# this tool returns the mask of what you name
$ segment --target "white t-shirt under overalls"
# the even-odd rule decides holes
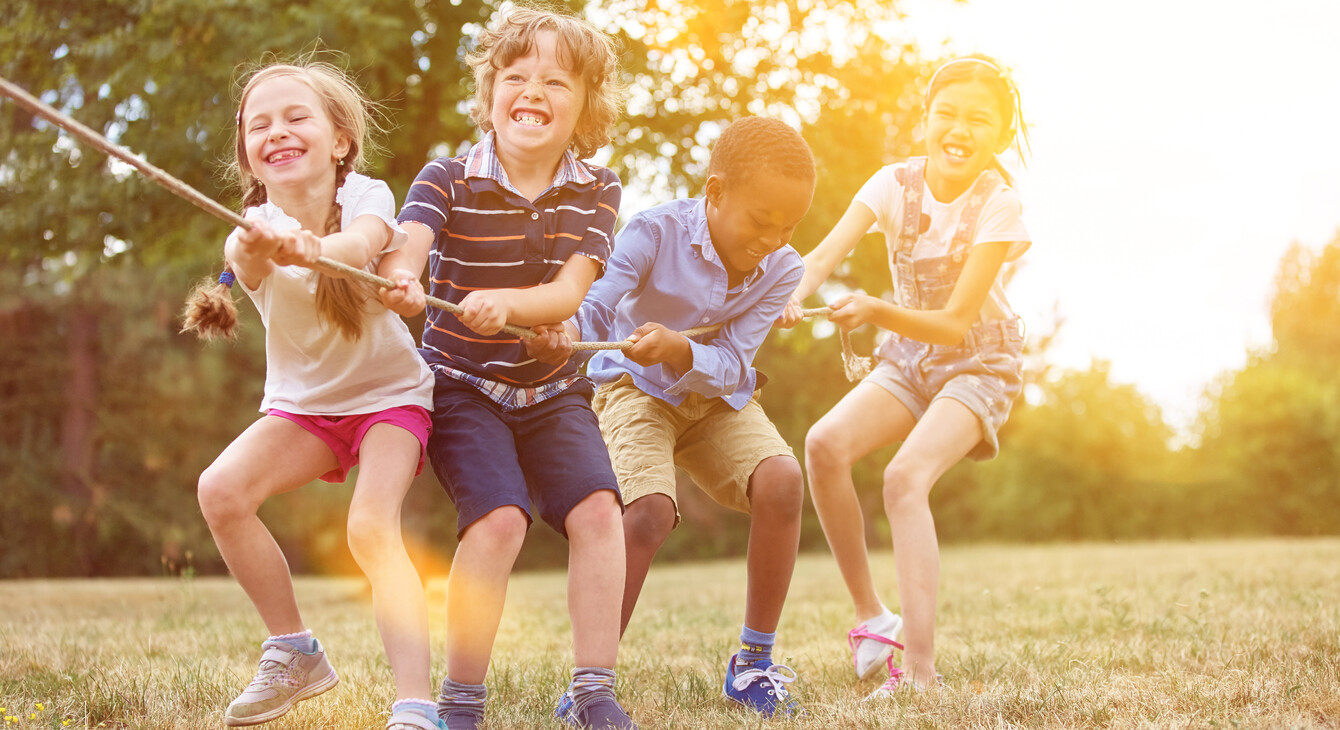
[[[400,316],[386,309],[374,294],[365,304],[364,332],[356,342],[318,321],[315,300],[317,278],[312,270],[298,266],[277,266],[253,291],[237,280],[256,306],[266,329],[266,379],[261,411],[276,409],[297,414],[334,416],[371,413],[399,406],[419,406],[432,411],[433,377],[417,351],[412,335]],[[366,268],[373,272],[383,255],[402,246],[409,236],[396,224],[394,197],[386,183],[350,172],[335,198],[342,207],[341,228],[346,231],[359,216],[372,215],[384,221],[392,233],[390,242]],[[280,231],[301,228],[298,221],[270,202],[245,210],[247,220],[263,220]]]

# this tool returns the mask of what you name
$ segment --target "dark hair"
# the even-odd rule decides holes
[[[713,146],[708,167],[708,174],[720,177],[727,186],[743,183],[763,173],[770,173],[794,179],[813,181],[816,177],[815,162],[809,146],[797,131],[779,120],[751,116],[742,118],[730,124]]]
[[[999,63],[990,57],[982,54],[973,54],[949,60],[940,66],[932,76],[927,88],[923,113],[928,113],[934,97],[942,90],[952,84],[975,80],[984,84],[996,100],[1004,127],[1004,133],[1009,140],[1017,145],[1020,139],[1027,145],[1027,129],[1022,119],[1018,90]],[[991,166],[1011,185],[1012,179],[993,153]]]
[[[585,82],[586,92],[582,112],[575,128],[572,145],[579,159],[589,158],[610,141],[612,130],[623,104],[624,88],[619,76],[617,45],[612,37],[580,18],[533,5],[512,8],[499,14],[476,38],[476,48],[465,58],[473,70],[476,88],[471,118],[484,133],[492,130],[491,113],[497,72],[533,50],[538,32],[551,31],[557,35],[560,63]]]

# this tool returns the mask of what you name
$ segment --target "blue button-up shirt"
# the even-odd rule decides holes
[[[586,374],[598,383],[613,382],[627,372],[640,390],[677,406],[690,392],[723,399],[736,410],[743,408],[754,392],[757,375],[752,365],[755,355],[800,282],[804,270],[800,256],[789,244],[764,258],[735,288],[729,288],[727,271],[710,239],[704,199],[678,199],[635,215],[619,233],[605,273],[590,289],[575,319],[582,341],[622,341],[643,323],[655,322],[677,331],[724,322],[722,329],[692,338],[693,370],[680,374],[667,365],[639,366],[619,351],[597,351],[588,362]]]

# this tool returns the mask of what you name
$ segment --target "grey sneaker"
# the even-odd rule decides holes
[[[230,727],[256,725],[278,718],[285,714],[298,702],[318,695],[334,687],[340,680],[331,666],[319,641],[314,640],[315,653],[307,654],[285,642],[270,639],[262,644],[263,652],[256,675],[248,686],[228,707],[225,714],[225,724]]]

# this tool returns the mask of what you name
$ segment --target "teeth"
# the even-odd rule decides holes
[[[964,158],[971,156],[971,152],[965,148],[954,145],[945,145],[943,149],[948,154],[955,157]]]
[[[514,116],[514,121],[527,126],[543,126],[545,122],[540,116],[525,111]]]
[[[267,161],[273,163],[302,156],[302,152],[298,150],[285,150],[268,156]]]

